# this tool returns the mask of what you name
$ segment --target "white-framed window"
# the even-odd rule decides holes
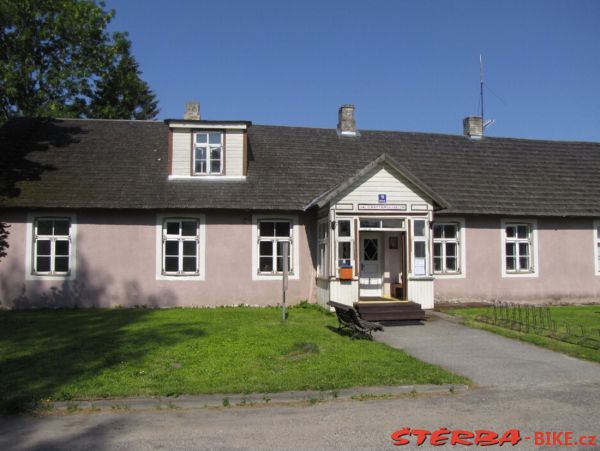
[[[75,244],[76,226],[74,214],[29,214],[27,223],[26,264],[26,280],[47,279],[75,279]]]
[[[156,280],[204,280],[205,232],[204,215],[184,214],[158,214],[156,221]]]
[[[199,275],[199,220],[192,218],[169,218],[164,220],[162,231],[162,274],[174,276]]]
[[[338,219],[336,228],[337,246],[337,257],[336,255],[337,268],[348,267],[354,267],[354,248],[353,244],[354,240],[354,233],[352,225],[352,219]]]
[[[219,131],[199,131],[193,133],[193,175],[219,175],[223,173],[223,132]]]
[[[457,274],[461,272],[461,253],[460,248],[461,244],[460,233],[460,224],[452,222],[435,222],[433,225],[433,272],[436,274]]]
[[[595,271],[596,275],[600,275],[600,220],[596,220],[594,223],[594,230],[593,228],[594,236],[594,246],[595,252],[594,250],[595,260]]]
[[[317,227],[317,276],[324,278],[329,277],[329,222],[327,218],[318,222]]]
[[[284,243],[288,243],[289,247],[288,256],[288,263],[289,273],[293,274],[294,270],[292,254],[294,253],[291,244],[293,241],[293,224],[291,220],[283,219],[263,219],[258,221],[258,241],[259,255],[258,270],[259,274],[281,274],[283,271],[283,247]]]
[[[289,279],[299,279],[299,229],[297,216],[275,215],[254,215],[252,233],[253,237],[252,258],[252,273],[253,280],[281,280],[283,268],[283,243],[288,242],[288,261]]]
[[[413,219],[413,265],[412,270],[414,276],[424,276],[428,275],[427,260],[427,220],[423,219]]]
[[[537,276],[537,222],[532,220],[528,221],[527,220],[504,220],[501,222],[502,230],[502,262],[503,276],[507,277],[514,276]]]
[[[71,258],[71,222],[69,218],[52,218],[40,217],[35,219],[34,226],[34,244],[33,273],[40,275],[68,275],[71,266],[70,262]]]

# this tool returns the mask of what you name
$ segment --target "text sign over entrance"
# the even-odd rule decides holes
[[[386,210],[407,211],[407,205],[405,204],[358,204],[358,210]]]

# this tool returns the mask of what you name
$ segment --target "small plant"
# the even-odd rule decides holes
[[[263,398],[262,398],[265,403],[269,403],[271,400],[271,398],[266,395],[264,395]]]
[[[67,412],[69,413],[73,413],[79,410],[79,408],[78,404],[72,401],[69,401],[67,404]]]
[[[316,405],[320,400],[317,398],[312,397],[312,399],[311,397],[308,401],[308,403],[311,405]]]
[[[230,402],[229,398],[226,397],[225,399],[224,397],[222,403],[223,407],[230,407]]]
[[[114,404],[116,405],[112,405],[111,408],[113,410],[120,411],[129,411],[130,409],[131,408],[127,405],[123,404]]]
[[[337,390],[335,390],[331,392],[331,396],[334,398],[338,398],[339,394]]]
[[[377,394],[371,393],[362,393],[360,394],[351,396],[351,399],[361,401],[373,400],[390,399],[394,397],[394,395],[390,393]]]
[[[244,397],[243,396],[238,404],[238,406],[246,406],[247,404],[247,399]]]
[[[168,404],[168,408],[170,409],[177,410],[175,409],[180,409],[180,407],[176,405],[171,401]]]

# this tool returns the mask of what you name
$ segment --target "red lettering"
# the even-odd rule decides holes
[[[430,440],[430,443],[434,446],[440,446],[445,444],[448,440],[448,435],[450,434],[450,430],[446,428],[440,428],[432,433]]]
[[[595,435],[590,435],[592,436],[587,436],[587,437],[589,440],[587,444],[587,445],[592,446],[597,446],[597,441],[596,443],[597,436]]]
[[[535,432],[534,435],[534,445],[545,445],[544,434],[543,432]]]
[[[391,438],[395,446],[401,446],[409,444],[410,442],[408,439],[402,438],[407,435],[410,435],[411,431],[410,428],[406,427],[405,428],[395,431],[391,434]]]
[[[548,444],[555,445],[564,445],[564,441],[563,443],[562,438],[563,433],[561,432],[554,432],[553,430],[552,435],[552,441]]]
[[[520,431],[517,429],[510,429],[503,434],[499,441],[499,445],[501,446],[505,443],[509,443],[513,446],[516,446],[521,440]]]
[[[573,441],[573,433],[574,432],[568,431],[564,433],[565,441],[565,445],[570,446],[577,444]]]
[[[473,444],[472,442],[468,441],[474,438],[475,434],[472,432],[464,430],[453,430],[450,443],[452,445],[464,445],[469,446]]]
[[[491,446],[499,444],[498,438],[498,434],[492,431],[486,430],[475,430],[475,445],[480,446]]]
[[[429,430],[412,429],[412,435],[417,437],[417,442],[415,443],[419,446],[423,444],[431,433]]]

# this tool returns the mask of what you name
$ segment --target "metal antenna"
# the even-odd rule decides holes
[[[495,119],[491,119],[487,121],[484,120],[484,87],[483,64],[483,57],[480,52],[480,96],[481,112],[482,134],[483,136],[485,128],[495,123]]]
[[[481,115],[482,131],[483,133],[484,115],[484,92],[483,65],[483,60],[481,52],[480,55],[480,97],[481,111]]]

